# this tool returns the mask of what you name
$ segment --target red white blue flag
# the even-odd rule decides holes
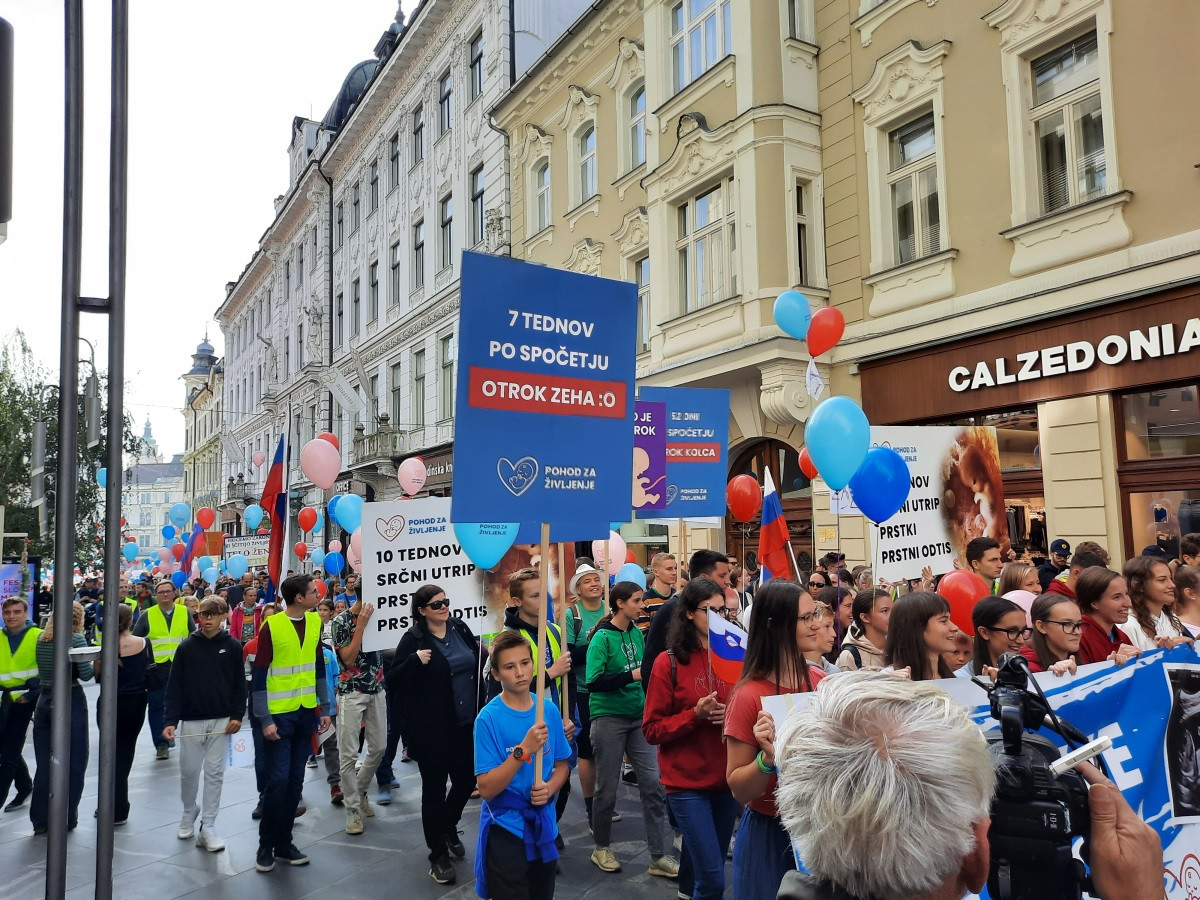
[[[268,511],[271,521],[271,528],[269,538],[268,571],[269,581],[266,598],[268,602],[274,600],[281,582],[288,506],[288,466],[286,456],[286,436],[281,436],[276,452],[265,482],[261,502],[262,507]]]
[[[781,502],[769,469],[764,472],[765,479],[759,536],[758,555],[763,582],[775,577],[788,579],[797,577],[791,565],[790,533],[782,511]]]

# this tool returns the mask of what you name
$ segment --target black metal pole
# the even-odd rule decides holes
[[[65,896],[71,738],[72,697],[70,652],[73,629],[73,577],[76,543],[75,527],[77,486],[79,329],[78,301],[80,294],[81,262],[83,105],[83,25],[82,0],[65,0],[65,90],[61,339],[60,352],[59,430],[54,549],[54,656],[50,768],[50,796],[45,897],[49,900],[59,900]]]
[[[117,672],[119,649],[120,576],[122,556],[121,501],[124,409],[123,404],[127,218],[128,100],[128,0],[112,0],[112,16],[109,208],[108,361],[107,470],[119,476],[108,480],[106,492],[105,552],[104,556],[105,590],[99,720],[99,781],[95,899],[111,900],[113,884],[117,694]]]

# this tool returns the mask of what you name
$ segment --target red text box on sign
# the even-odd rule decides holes
[[[666,447],[666,459],[668,463],[705,462],[711,463],[720,460],[721,448],[719,444],[711,443],[668,443]]]
[[[469,404],[475,408],[542,414],[610,418],[620,419],[626,417],[626,386],[624,382],[604,381],[475,367],[469,367]]]

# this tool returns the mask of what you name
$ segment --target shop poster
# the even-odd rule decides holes
[[[611,522],[628,518],[633,452],[634,384],[636,335],[636,288],[633,284],[577,274],[502,257],[463,253],[452,517],[457,522]]]
[[[32,615],[35,608],[36,576],[35,566],[31,564],[23,565],[19,562],[5,561],[0,567],[0,599],[7,599],[11,597],[24,597],[27,603],[28,612]],[[22,580],[26,580],[25,589],[22,590]]]
[[[965,566],[965,546],[976,537],[990,537],[998,541],[1004,554],[1010,547],[996,432],[993,427],[928,426],[871,426],[872,445],[889,447],[899,453],[908,464],[912,487],[905,505],[890,519],[871,530],[878,549],[872,554],[877,562],[877,576],[892,582],[919,577],[923,566],[929,565],[936,575],[952,571],[956,558]]]
[[[671,520],[685,518],[723,517],[726,513],[727,453],[729,424],[730,394],[729,390],[670,387],[641,387],[638,400],[663,403],[666,410],[666,506],[661,509],[637,512],[638,518]]]
[[[1146,653],[1120,668],[1104,662],[1082,667],[1075,676],[1057,677],[1047,672],[1034,675],[1057,714],[1092,739],[1107,735],[1114,744],[1103,756],[1112,778],[1138,816],[1158,833],[1164,852],[1164,897],[1168,900],[1192,900],[1200,880],[1200,657],[1187,645]],[[933,682],[970,710],[971,715],[985,733],[997,729],[984,692],[967,679],[952,678]],[[763,707],[781,724],[796,710],[806,710],[814,696],[810,693],[763,698]],[[1044,729],[1041,733],[1064,751],[1064,741]],[[986,888],[979,896],[988,898]]]
[[[666,403],[638,400],[635,409],[632,509],[636,511],[663,510],[667,507],[666,485]]]

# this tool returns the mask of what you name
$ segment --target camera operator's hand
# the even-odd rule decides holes
[[[1091,818],[1090,857],[1091,874],[1096,895],[1106,900],[1132,900],[1161,896],[1163,891],[1163,855],[1160,840],[1154,830],[1139,819],[1114,783],[1089,763],[1082,763],[1075,768],[1090,785],[1088,797]]]

